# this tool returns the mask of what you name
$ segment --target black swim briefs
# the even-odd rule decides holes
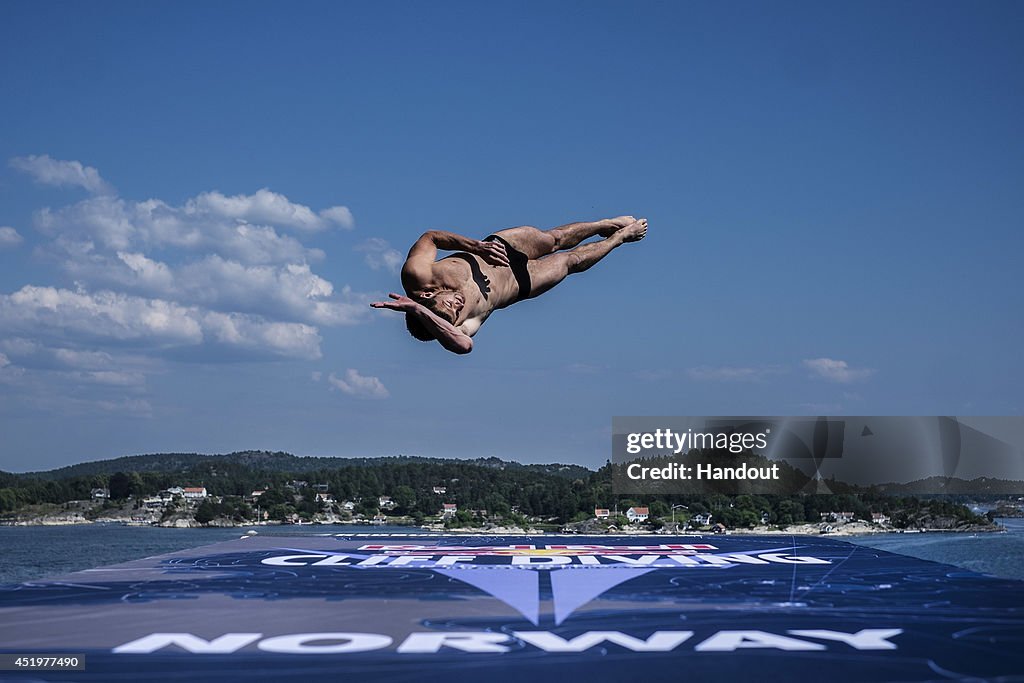
[[[506,240],[497,235],[490,235],[483,240],[486,241],[497,241],[504,245],[513,275],[519,287],[518,301],[526,299],[530,296],[532,289],[530,277],[527,265],[529,259],[526,254],[516,249]]]

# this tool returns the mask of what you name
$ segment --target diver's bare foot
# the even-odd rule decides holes
[[[621,230],[621,235],[624,242],[634,242],[642,240],[647,235],[648,223],[646,219],[642,218],[635,221]]]
[[[598,234],[603,237],[607,237],[635,222],[637,220],[632,216],[621,216],[616,218],[606,219],[603,222],[609,226],[598,231]]]

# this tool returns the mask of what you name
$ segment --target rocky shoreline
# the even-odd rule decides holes
[[[259,526],[293,526],[277,522],[238,521],[225,518],[216,518],[205,524],[198,523],[192,515],[184,514],[162,519],[157,515],[100,515],[90,518],[79,512],[63,512],[22,515],[12,515],[0,520],[0,526],[65,526],[89,524],[115,524],[131,526],[149,526],[165,528],[249,528]],[[861,521],[854,521],[838,525],[825,533],[818,524],[807,523],[780,528],[762,525],[751,528],[730,529],[717,532],[732,535],[799,535],[860,536],[899,533],[996,533],[1006,530],[997,524],[990,525],[936,526],[924,528],[902,529]],[[531,527],[507,526],[446,528],[439,524],[416,527],[403,520],[388,521],[388,526],[407,526],[420,532],[466,535],[492,535],[496,536],[519,535],[571,534],[576,532],[553,531]],[[586,533],[626,535],[655,535],[678,534],[708,535],[716,532],[709,530],[692,529],[675,531],[625,528],[613,531],[590,531]],[[333,518],[295,525],[300,526],[380,526],[361,520],[346,520]]]
[[[907,528],[895,528],[887,520],[871,521],[856,519],[847,521],[793,524],[782,528],[763,524],[747,528],[725,528],[719,524],[709,527],[671,529],[668,525],[653,529],[642,523],[619,528],[594,518],[560,527],[552,523],[503,524],[494,521],[480,526],[447,526],[438,518],[427,518],[418,525],[408,516],[378,516],[374,521],[360,515],[319,512],[306,521],[296,519],[292,522],[263,521],[220,515],[200,521],[196,520],[197,507],[191,505],[178,509],[152,509],[127,503],[115,504],[92,501],[72,501],[64,504],[44,504],[28,506],[0,518],[0,526],[57,526],[91,524],[112,524],[169,528],[249,528],[261,526],[378,526],[382,525],[408,527],[411,533],[436,533],[497,536],[557,534],[568,535],[656,535],[679,534],[710,535],[715,533],[741,535],[861,536],[900,533],[987,533],[1005,531],[1004,527],[994,523],[980,524],[949,515],[922,514],[912,518]]]

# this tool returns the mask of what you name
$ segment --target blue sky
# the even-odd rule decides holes
[[[1024,48],[1016,30],[1024,16],[1020,3],[572,3],[86,3],[8,2],[0,33],[0,469],[22,471],[142,452],[279,449],[305,455],[415,454],[601,464],[609,456],[612,415],[813,414],[1021,414],[1023,300],[1019,271],[1024,213]],[[411,339],[397,314],[369,309],[367,303],[399,288],[395,261],[425,228],[451,229],[477,238],[518,223],[545,226],[628,213],[649,218],[650,234],[542,297],[493,315],[463,358]]]

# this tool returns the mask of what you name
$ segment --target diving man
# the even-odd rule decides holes
[[[370,306],[405,312],[408,329],[413,336],[424,341],[436,340],[447,350],[461,354],[469,353],[473,347],[472,338],[492,312],[523,300],[539,296],[561,282],[569,275],[586,271],[619,245],[643,239],[647,232],[647,219],[623,216],[594,222],[572,223],[544,231],[528,225],[500,230],[480,241],[450,232],[434,230],[425,232],[412,246],[401,272],[401,280],[407,296],[391,293],[391,301],[373,302]],[[436,261],[438,249],[457,252]],[[601,240],[582,243],[593,236],[601,236]]]

